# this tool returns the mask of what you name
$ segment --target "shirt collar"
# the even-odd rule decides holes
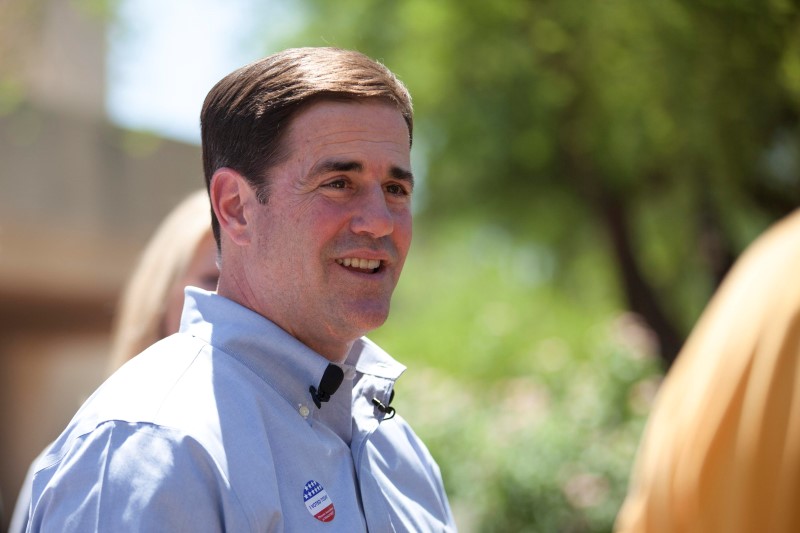
[[[362,373],[392,380],[393,381],[399,378],[402,373],[406,370],[405,366],[398,362],[382,349],[369,339],[365,337],[361,337],[354,344],[345,362],[345,364],[355,367],[356,371]]]
[[[193,287],[186,287],[185,301],[180,330],[199,338],[236,359],[267,383],[296,408],[302,404],[314,409],[309,390],[310,386],[318,387],[329,361],[309,348],[272,322],[255,312],[225,297]]]
[[[295,407],[305,405],[314,408],[309,391],[310,386],[317,387],[325,370],[330,362],[266,318],[251,310],[225,297],[194,287],[187,287],[185,291],[185,301],[180,330],[195,336],[235,358],[266,382]],[[348,367],[353,367],[359,373],[395,381],[407,368],[395,360],[387,353],[366,337],[356,340],[343,366],[346,373]]]

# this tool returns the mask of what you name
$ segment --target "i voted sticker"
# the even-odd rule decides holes
[[[329,522],[333,520],[335,516],[335,509],[332,501],[323,487],[323,486],[314,480],[310,480],[305,485],[303,495],[305,505],[310,514],[322,522]]]

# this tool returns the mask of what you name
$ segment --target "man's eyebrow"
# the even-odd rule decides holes
[[[398,167],[394,166],[390,170],[390,174],[392,178],[403,181],[407,182],[413,190],[414,184],[414,177],[411,171]]]
[[[314,167],[313,168],[310,174],[313,175],[319,175],[336,172],[359,172],[363,171],[363,166],[360,162],[354,161],[331,160],[327,160],[321,162]]]
[[[338,172],[362,172],[364,168],[360,162],[347,160],[327,160],[321,162],[312,168],[310,175],[320,175]],[[390,176],[394,179],[404,181],[408,183],[413,189],[414,183],[414,178],[412,172],[400,167],[392,166],[389,171]]]

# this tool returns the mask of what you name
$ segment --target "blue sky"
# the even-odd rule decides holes
[[[117,20],[109,30],[107,112],[113,122],[132,129],[152,131],[167,137],[199,144],[199,110],[209,89],[222,77],[234,69],[273,51],[268,44],[283,37],[298,24],[298,13],[284,0],[120,0]]]

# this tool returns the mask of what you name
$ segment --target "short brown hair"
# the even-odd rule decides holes
[[[201,127],[203,162],[206,184],[209,188],[211,179],[218,168],[229,167],[243,175],[257,192],[259,201],[266,202],[269,194],[267,175],[269,170],[289,155],[283,152],[282,140],[294,116],[311,103],[320,100],[355,100],[374,98],[386,100],[397,107],[408,125],[410,145],[412,139],[413,121],[411,98],[406,88],[388,68],[359,52],[328,47],[287,49],[242,67],[220,80],[207,95],[201,113]],[[220,243],[219,222],[212,211],[212,228],[218,247]]]

